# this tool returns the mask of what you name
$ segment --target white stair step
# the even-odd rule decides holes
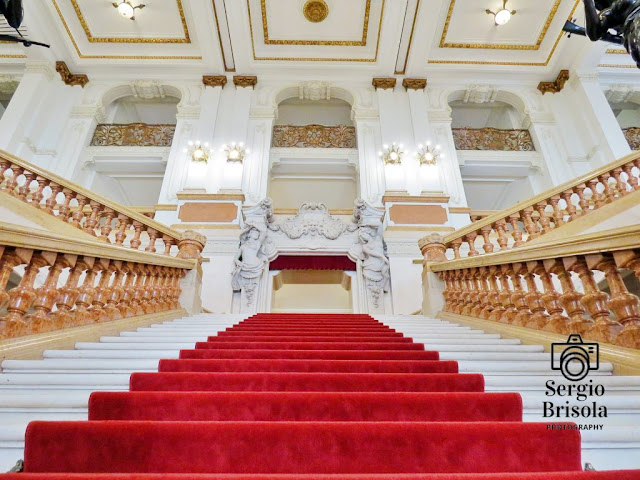
[[[20,372],[25,373],[45,373],[48,371],[57,373],[63,371],[72,373],[76,371],[93,371],[103,373],[107,371],[114,373],[118,372],[153,371],[158,371],[158,360],[138,359],[46,359],[44,360],[5,360],[2,364],[3,372],[7,374]]]
[[[519,390],[546,390],[546,385],[547,380],[553,380],[556,388],[559,385],[575,385],[575,383],[565,379],[559,372],[554,372],[555,376],[551,374],[548,379],[543,380],[537,377],[521,376],[499,376],[485,375],[485,386],[487,391],[504,391],[505,388],[513,388],[516,384]],[[606,391],[627,390],[630,392],[640,390],[640,376],[601,376],[595,383],[604,385]]]
[[[458,361],[459,373],[485,373],[489,375],[495,375],[497,371],[509,375],[514,375],[518,373],[533,375],[533,374],[540,375],[556,375],[559,373],[551,369],[550,361],[511,361],[507,362],[503,361]],[[598,370],[591,370],[589,376],[600,375],[610,375],[613,371],[613,365],[610,363],[601,363]]]
[[[129,341],[128,339],[150,339],[157,339],[157,341],[163,341],[167,339],[190,341],[204,341],[211,336],[218,336],[216,332],[210,332],[201,334],[197,334],[188,332],[121,332],[120,337],[101,337],[100,341]],[[460,333],[452,332],[412,335],[405,335],[406,338],[412,338],[415,342],[419,343],[425,340],[433,339],[452,338],[458,338],[462,339],[467,338],[472,339],[477,338],[496,339],[501,337],[497,334],[485,334],[482,332],[465,332]],[[223,336],[228,341],[235,341],[236,336]],[[259,337],[265,336],[247,334],[246,336],[252,337],[256,337],[255,341],[259,341]],[[290,336],[291,341],[295,341],[296,336]],[[353,341],[359,341],[355,337]],[[383,338],[379,341],[386,341]],[[331,340],[322,340],[326,342]],[[279,336],[275,334],[271,336]]]
[[[16,373],[3,374],[0,374],[0,390],[7,388],[27,387],[35,389],[44,389],[54,387],[67,386],[71,388],[75,387],[94,388],[105,387],[114,388],[121,390],[123,387],[128,389],[130,374],[115,374],[101,373],[79,374],[55,373],[36,373],[32,374]]]
[[[195,348],[195,343],[191,342],[167,343],[163,344],[153,343],[138,343],[134,344],[128,343],[109,343],[87,342],[79,342],[75,344],[75,348],[79,350],[87,349],[90,350],[157,350],[160,348],[168,350],[172,350],[191,349]]]
[[[113,359],[154,359],[158,360],[163,358],[170,359],[177,359],[179,356],[179,350],[141,350],[137,351],[115,350],[48,350],[42,353],[45,359],[69,358],[88,359],[96,358]]]

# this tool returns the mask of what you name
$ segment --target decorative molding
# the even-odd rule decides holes
[[[323,100],[331,100],[331,82],[311,81],[300,83],[299,90],[299,96],[300,100],[310,100],[314,101]]]
[[[307,20],[313,23],[319,23],[325,20],[329,14],[329,8],[327,4],[324,0],[307,0],[303,7],[303,14]]]
[[[623,133],[628,143],[630,148],[635,151],[640,150],[640,127],[631,127],[629,128],[623,129]]]
[[[506,151],[530,152],[535,151],[535,147],[530,132],[526,130],[515,129],[511,130],[503,130],[492,128],[473,129],[467,128],[453,128],[452,131],[456,150]]]
[[[286,125],[278,125],[273,127],[272,144],[272,148],[347,148],[352,149],[357,148],[356,141],[356,132],[355,127],[341,125],[337,126],[309,125],[302,126]]]
[[[389,194],[385,194],[382,199],[383,204],[390,203],[405,203],[418,204],[449,203],[450,197],[446,195],[442,194],[438,195],[422,195],[416,196],[408,195]]]
[[[494,86],[490,85],[482,84],[477,85],[469,85],[465,93],[463,100],[464,103],[469,103],[469,102],[477,104],[491,103],[495,102],[498,92],[498,91]]]
[[[298,239],[304,236],[309,236],[313,237],[320,236],[330,240],[335,240],[343,234],[347,232],[353,232],[358,228],[355,224],[345,222],[338,218],[332,216],[327,208],[324,204],[311,202],[303,204],[296,216],[280,224],[269,226],[270,230],[282,232],[286,236],[291,239]]]
[[[558,75],[555,81],[551,82],[540,82],[537,88],[543,93],[541,94],[550,93],[559,93],[564,87],[566,83],[570,77],[569,70],[561,70]]]
[[[387,78],[373,78],[372,84],[376,90],[379,89],[387,90],[388,89],[394,89],[397,82],[396,78],[389,77]]]
[[[630,101],[636,91],[633,85],[615,84],[617,85],[611,85],[605,94],[607,100],[611,103],[624,103]]]
[[[206,75],[202,77],[202,81],[205,86],[212,87],[224,87],[227,83],[227,77],[223,75],[219,75],[211,76]]]
[[[233,77],[233,82],[235,86],[241,88],[245,88],[249,87],[254,88],[258,81],[258,76],[247,76],[237,75]]]
[[[56,70],[60,75],[62,80],[66,85],[73,86],[78,86],[84,87],[89,81],[89,77],[84,74],[72,74],[64,61],[56,61]]]
[[[175,125],[152,125],[141,123],[134,123],[132,124],[101,124],[97,125],[90,145],[99,147],[118,146],[153,147],[170,147],[172,143],[175,133]]]
[[[222,201],[234,201],[245,202],[245,195],[242,193],[215,193],[217,194],[200,193],[178,192],[177,197],[178,200],[192,201],[197,200]]]
[[[158,98],[165,98],[166,96],[162,83],[156,80],[138,80],[130,82],[130,85],[132,92],[135,97],[147,100]]]
[[[405,90],[424,90],[427,86],[427,79],[413,78],[404,78],[402,84],[403,87],[405,87]]]

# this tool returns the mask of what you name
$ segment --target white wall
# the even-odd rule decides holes
[[[278,116],[276,120],[276,125],[307,125],[311,124],[330,125],[353,125],[351,118],[351,106],[347,103],[339,99],[310,101],[310,100],[289,99],[282,102],[278,107]]]

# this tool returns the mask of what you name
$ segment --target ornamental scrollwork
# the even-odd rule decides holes
[[[313,124],[304,126],[286,125],[274,126],[273,133],[272,147],[277,148],[357,148],[355,127],[342,125],[334,126],[326,126]]]
[[[505,130],[490,128],[473,129],[471,128],[452,128],[456,150],[505,151],[517,151],[528,152],[535,151],[535,147],[531,136],[528,130],[517,129]]]
[[[624,135],[628,143],[630,148],[635,151],[640,149],[640,127],[630,127],[623,130]]]
[[[347,223],[338,218],[332,216],[325,205],[320,203],[305,203],[300,209],[298,214],[294,217],[278,225],[273,225],[269,228],[274,231],[280,231],[286,235],[289,239],[298,239],[304,236],[321,236],[330,240],[336,240],[346,232],[354,232],[358,227],[354,224]]]
[[[141,123],[133,123],[131,124],[101,124],[97,125],[91,142],[91,146],[139,146],[144,147],[148,146],[161,147],[166,147],[171,146],[175,131],[175,125],[160,124],[156,125],[152,125]]]

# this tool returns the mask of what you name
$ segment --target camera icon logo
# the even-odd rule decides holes
[[[599,347],[598,343],[584,343],[580,334],[571,334],[565,343],[551,343],[551,364],[552,370],[560,370],[563,376],[568,380],[576,382],[585,378],[590,370],[598,370],[600,365],[599,358]],[[559,354],[559,358],[555,357]]]

